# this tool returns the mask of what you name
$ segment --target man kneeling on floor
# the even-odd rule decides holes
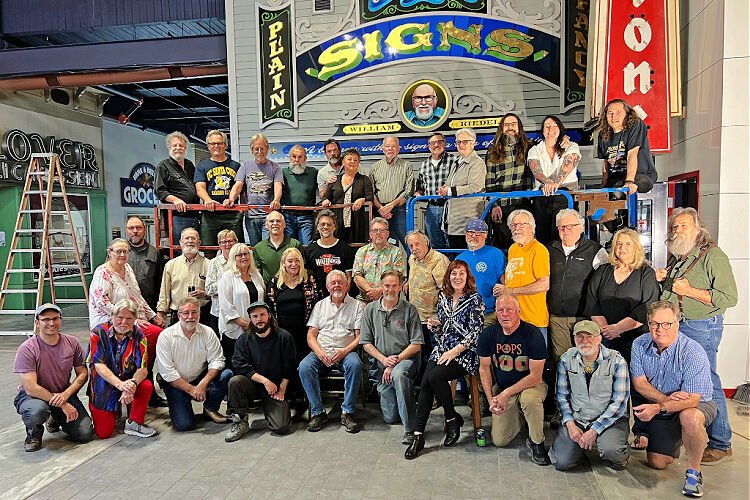
[[[709,360],[702,346],[679,331],[680,310],[677,304],[667,301],[658,301],[648,305],[648,325],[650,332],[639,337],[633,342],[630,367],[634,390],[650,402],[633,407],[633,411],[636,419],[646,424],[648,433],[647,464],[656,469],[663,469],[680,456],[680,446],[685,443],[687,468],[685,481],[682,492],[685,496],[698,497],[704,495],[700,463],[709,438],[706,429],[717,415],[717,404],[712,399],[713,389]]]
[[[61,333],[62,320],[61,309],[53,304],[45,303],[36,310],[34,324],[35,335],[22,343],[16,354],[13,372],[19,374],[21,384],[14,404],[26,427],[25,451],[34,452],[41,449],[45,421],[47,429],[50,433],[57,432],[61,427],[71,440],[82,443],[90,441],[94,434],[92,421],[78,397],[77,393],[88,378],[88,371],[84,362],[84,355],[80,343],[74,336]],[[71,383],[70,376],[73,369],[76,376]]]
[[[312,417],[307,428],[310,432],[319,431],[328,419],[322,400],[320,388],[319,375],[335,368],[343,372],[344,378],[344,400],[341,407],[341,423],[349,433],[358,433],[360,428],[354,417],[354,412],[357,394],[361,383],[362,366],[358,351],[363,310],[362,302],[348,296],[349,282],[345,272],[333,269],[326,277],[326,285],[329,295],[316,304],[308,322],[307,341],[312,351],[301,362],[298,369],[300,378],[310,404]]]
[[[550,460],[557,470],[568,470],[577,466],[584,450],[591,450],[596,446],[600,456],[612,469],[621,470],[626,467],[629,455],[628,439],[629,431],[628,403],[630,396],[630,382],[627,364],[620,354],[601,345],[602,340],[600,329],[596,323],[586,320],[577,323],[573,329],[575,345],[561,356],[557,369],[557,389],[556,396],[562,417],[562,425],[550,451]]]
[[[278,327],[268,305],[261,300],[249,305],[250,329],[241,334],[235,345],[235,351],[232,360],[235,372],[229,383],[228,400],[228,412],[231,416],[233,424],[225,437],[225,442],[233,442],[238,440],[249,431],[248,413],[254,401],[260,400],[268,426],[272,433],[280,435],[288,434],[290,430],[291,414],[289,405],[285,398],[285,394],[296,367],[296,351],[293,339],[289,332]]]
[[[544,413],[543,404],[547,391],[547,386],[542,380],[542,376],[547,350],[541,331],[535,326],[520,319],[520,306],[517,299],[510,295],[501,295],[496,302],[495,309],[499,324],[493,325],[485,329],[480,336],[477,349],[480,360],[480,379],[492,413],[492,426],[491,433],[493,444],[499,447],[508,445],[522,429],[524,421],[528,424],[529,434],[526,444],[532,452],[532,461],[538,465],[547,466],[550,462],[544,443],[543,421]],[[493,367],[496,385],[492,385]]]
[[[211,328],[200,323],[200,301],[193,297],[184,297],[178,305],[178,322],[162,331],[157,342],[157,362],[161,386],[165,393],[169,408],[169,412],[175,431],[186,431],[192,428],[194,416],[192,405],[193,400],[203,402],[204,416],[216,423],[228,423],[228,419],[219,413],[220,406],[227,392],[227,384],[232,375],[231,370],[225,368],[225,360],[218,337]]]

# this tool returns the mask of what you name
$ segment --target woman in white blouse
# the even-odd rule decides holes
[[[541,243],[546,244],[557,238],[557,230],[554,224],[556,214],[562,209],[567,207],[566,199],[561,196],[554,196],[559,189],[568,190],[578,190],[577,167],[581,158],[579,147],[565,135],[565,128],[560,119],[554,116],[547,116],[542,123],[542,131],[544,140],[530,149],[528,155],[528,165],[535,178],[535,188],[543,191],[544,197],[533,198],[536,226],[536,237]]]
[[[226,367],[231,369],[235,343],[241,334],[250,327],[250,321],[247,309],[254,302],[264,300],[265,288],[262,276],[256,268],[250,248],[246,244],[238,243],[232,247],[227,258],[226,270],[219,281],[218,289],[219,307],[219,329],[221,336],[221,343],[226,361]]]
[[[128,242],[116,237],[107,248],[107,260],[95,270],[90,286],[89,297],[89,316],[91,329],[100,324],[110,322],[115,304],[125,299],[131,300],[137,307],[137,326],[143,333],[147,339],[148,377],[153,383],[153,368],[156,350],[156,343],[159,335],[165,325],[163,321],[151,308],[142,296],[133,270],[128,263],[129,246]]]
[[[238,241],[237,235],[233,230],[227,229],[223,229],[216,235],[220,250],[214,258],[210,260],[205,282],[205,293],[211,298],[210,325],[217,335],[220,333],[219,326],[219,309],[218,286],[219,281],[225,270],[230,250]]]

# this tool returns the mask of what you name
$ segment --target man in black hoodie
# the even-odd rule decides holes
[[[233,424],[225,437],[226,442],[237,441],[250,430],[247,413],[253,401],[260,399],[266,420],[272,433],[283,435],[288,433],[291,417],[289,405],[284,398],[289,381],[296,372],[296,352],[293,340],[289,332],[278,327],[270,312],[269,306],[262,300],[249,305],[250,330],[244,332],[237,340],[232,361],[235,375],[229,380],[228,397],[228,412],[231,416]]]
[[[561,356],[572,347],[572,331],[575,324],[584,319],[583,312],[587,287],[590,276],[599,265],[607,262],[608,256],[606,252],[599,244],[584,237],[585,220],[578,211],[563,208],[556,216],[556,225],[560,238],[547,245],[550,256],[550,287],[547,293],[547,301],[550,314],[549,330],[550,350],[554,364],[558,363]]]

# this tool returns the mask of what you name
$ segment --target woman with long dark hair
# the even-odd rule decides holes
[[[438,298],[436,318],[428,318],[428,327],[432,330],[435,344],[422,379],[417,408],[417,423],[413,442],[405,452],[405,459],[415,459],[426,444],[424,434],[434,398],[440,403],[444,410],[446,432],[444,446],[452,446],[458,440],[463,419],[454,407],[450,381],[469,374],[477,374],[479,362],[476,350],[478,338],[482,330],[484,321],[484,305],[468,265],[464,261],[456,260],[449,265],[443,280],[443,286]]]
[[[542,125],[542,132],[544,140],[530,149],[528,156],[528,165],[535,179],[535,188],[543,191],[544,197],[533,198],[534,215],[537,226],[536,239],[545,245],[557,238],[557,229],[553,223],[558,212],[567,207],[566,198],[554,194],[559,190],[574,190],[578,189],[577,168],[581,158],[580,150],[577,143],[565,140],[566,130],[559,118],[551,115],[544,118]]]

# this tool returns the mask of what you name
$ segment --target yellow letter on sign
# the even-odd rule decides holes
[[[433,46],[431,42],[432,34],[429,30],[429,23],[420,24],[416,23],[408,23],[403,25],[395,27],[389,34],[385,40],[385,44],[397,52],[405,54],[412,54],[418,52],[423,49],[428,51],[432,50]],[[407,36],[412,36],[413,40],[410,44],[405,41]]]

